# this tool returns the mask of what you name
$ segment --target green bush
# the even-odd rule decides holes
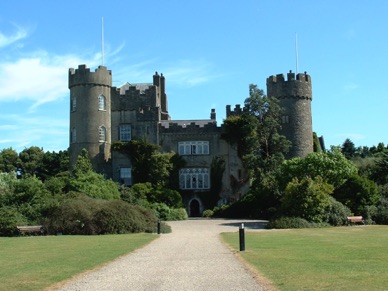
[[[184,220],[188,218],[187,211],[183,208],[172,208],[168,207],[165,203],[153,203],[149,205],[151,206],[150,207],[154,212],[155,214],[160,220],[167,221]]]
[[[266,227],[268,229],[282,229],[301,228],[310,228],[312,225],[306,220],[302,218],[296,217],[281,217],[279,218],[269,222]]]
[[[324,221],[334,226],[339,226],[346,225],[347,221],[347,216],[351,216],[351,212],[349,208],[344,205],[340,202],[336,200],[332,197],[330,197],[330,203],[331,203],[326,210],[325,217]]]
[[[188,215],[185,209],[183,208],[173,208],[171,209],[170,210],[170,214],[167,220],[169,221],[173,221],[184,220],[188,219]]]
[[[381,224],[388,225],[388,198],[386,197],[381,197],[379,202],[377,206],[377,210],[375,215],[374,220],[377,224]]]
[[[214,214],[213,210],[207,209],[208,210],[204,210],[202,215],[204,216],[202,217],[212,217]]]
[[[18,232],[16,226],[21,225],[28,225],[28,221],[26,217],[25,217],[20,213],[18,212],[16,208],[8,206],[5,206],[0,208],[0,236],[13,236],[18,234]]]
[[[157,218],[150,209],[145,209],[139,206],[133,205],[121,200],[111,200],[95,199],[82,195],[73,194],[58,206],[52,209],[45,222],[47,230],[49,234],[54,234],[59,232],[65,234],[80,234],[84,235],[103,234],[114,234],[144,232],[156,232]]]

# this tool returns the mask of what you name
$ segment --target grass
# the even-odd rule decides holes
[[[148,234],[128,234],[123,235],[83,236],[36,236],[26,237],[0,238],[0,290],[41,290],[54,284],[70,278],[77,274],[87,270],[93,269],[120,256],[130,252],[150,242],[159,236]]]
[[[387,290],[388,286],[388,226],[357,226],[351,227],[286,230],[277,230],[258,232],[245,232],[245,243],[246,251],[239,253],[241,257],[267,278],[280,290]],[[239,238],[238,233],[223,233],[222,237],[234,250],[239,251]]]

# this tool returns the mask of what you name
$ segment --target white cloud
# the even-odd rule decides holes
[[[182,60],[171,66],[166,68],[165,74],[168,78],[169,82],[186,86],[195,86],[200,84],[208,82],[220,76],[212,73],[211,74],[211,69],[212,65],[204,60]]]
[[[0,101],[11,101],[30,100],[33,104],[31,110],[42,104],[60,99],[68,94],[68,78],[67,73],[69,68],[78,66],[86,61],[74,55],[51,55],[44,51],[40,51],[29,57],[21,58],[11,62],[0,63],[0,86],[3,90],[0,90]],[[96,64],[96,60],[92,59],[87,62],[92,65]]]
[[[25,38],[28,34],[26,29],[23,28],[16,25],[17,31],[12,35],[7,36],[0,32],[0,48],[3,47],[10,45],[20,40]]]

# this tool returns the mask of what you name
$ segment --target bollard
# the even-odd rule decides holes
[[[245,238],[244,229],[244,225],[242,222],[241,225],[239,229],[239,239],[240,247],[240,251],[245,251]]]
[[[157,234],[160,234],[161,227],[161,223],[159,219],[157,225]]]

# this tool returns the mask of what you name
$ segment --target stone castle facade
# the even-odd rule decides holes
[[[225,169],[222,179],[222,188],[219,194],[220,202],[226,203],[237,199],[249,190],[246,172],[235,148],[221,138],[222,126],[217,126],[215,109],[211,109],[210,118],[202,120],[171,120],[168,110],[168,101],[166,93],[165,77],[155,72],[152,83],[133,84],[127,83],[119,87],[112,86],[112,72],[104,66],[100,66],[93,72],[83,64],[76,69],[69,69],[70,108],[70,163],[74,164],[83,148],[87,149],[95,171],[104,174],[115,181],[129,185],[137,182],[132,179],[130,158],[111,149],[112,142],[143,138],[150,142],[161,146],[162,151],[179,153],[186,161],[185,168],[181,169],[179,175],[179,189],[184,192],[183,199],[190,217],[200,215],[205,207],[200,194],[210,190],[210,172],[213,158],[220,157],[225,161]],[[306,74],[294,74],[290,72],[286,81],[283,75],[270,76],[267,80],[268,96],[278,97],[285,110],[282,118],[283,132],[292,142],[291,156],[304,156],[313,151],[311,107],[312,94],[310,76]],[[238,105],[232,110],[230,105],[226,105],[226,117],[242,113],[242,108]]]

